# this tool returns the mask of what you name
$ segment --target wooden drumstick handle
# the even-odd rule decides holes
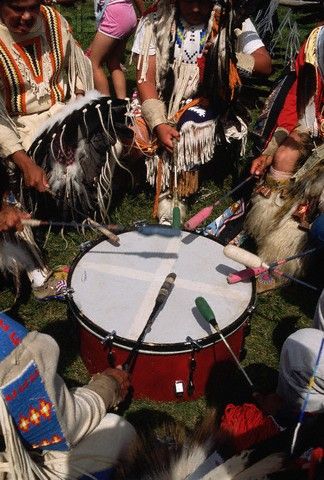
[[[101,225],[97,222],[90,218],[87,218],[87,220],[88,224],[89,224],[99,231],[110,240],[114,243],[116,244],[120,244],[120,238],[105,227]]]
[[[37,227],[44,224],[44,223],[46,224],[48,222],[43,222],[42,220],[36,219],[22,219],[21,222],[22,225],[27,226],[33,227]]]

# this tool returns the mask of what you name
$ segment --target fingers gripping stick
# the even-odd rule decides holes
[[[240,363],[237,357],[225,338],[222,333],[216,320],[215,315],[213,311],[206,300],[202,297],[198,297],[195,299],[195,303],[199,311],[205,320],[213,326],[213,327],[220,336],[221,339],[226,346],[232,357],[243,375],[252,389],[254,389],[253,383]]]

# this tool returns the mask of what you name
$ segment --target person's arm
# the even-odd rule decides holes
[[[236,46],[237,68],[238,66],[239,71],[243,76],[260,75],[270,75],[272,70],[272,61],[270,56],[258,34],[255,27],[249,18],[243,22],[241,29],[237,28],[235,31],[237,37]]]
[[[32,159],[28,156],[23,147],[21,139],[15,125],[7,113],[2,96],[0,94],[0,157],[11,160],[14,162],[21,171],[23,175],[24,181],[27,187],[32,187],[41,192],[45,191],[48,187],[46,175],[43,169],[35,164]]]
[[[260,47],[251,54],[254,59],[254,64],[253,71],[252,73],[256,75],[265,75],[267,76],[271,74],[272,68],[272,61],[270,56],[268,52],[265,47]]]
[[[142,105],[142,114],[152,132],[153,130],[163,147],[172,153],[174,139],[179,139],[180,135],[176,129],[168,124],[165,104],[159,99],[159,97],[156,86],[156,55],[149,55],[148,68],[145,81],[139,81],[139,71],[137,71],[137,87]]]
[[[45,171],[34,162],[27,154],[24,150],[19,150],[8,156],[8,159],[12,160],[15,163],[22,173],[25,185],[29,187],[35,188],[37,191],[42,192],[46,191],[49,187],[47,177]]]

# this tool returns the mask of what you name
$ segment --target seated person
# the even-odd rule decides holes
[[[137,67],[137,87],[142,107],[137,109],[134,128],[136,137],[135,144],[139,151],[146,156],[147,180],[152,186],[156,185],[156,197],[154,213],[162,223],[170,221],[171,200],[158,204],[159,197],[162,192],[160,200],[164,200],[172,186],[177,184],[178,197],[184,199],[198,190],[198,167],[212,159],[214,150],[215,140],[219,143],[224,139],[229,143],[232,139],[243,140],[248,132],[243,118],[234,111],[228,112],[226,123],[224,118],[229,99],[233,99],[240,81],[239,74],[263,74],[268,75],[271,71],[271,60],[251,21],[247,18],[244,22],[238,20],[235,31],[231,31],[227,39],[220,18],[223,11],[220,3],[209,0],[202,0],[198,2],[160,0],[154,11],[143,17],[136,32],[132,52],[136,55]],[[219,42],[226,41],[227,48],[232,48],[231,61],[225,53],[226,49],[218,52]],[[230,75],[226,68],[227,60],[230,64]],[[173,153],[177,158],[174,166],[172,158]],[[175,140],[177,145],[174,151]]]
[[[123,456],[129,445],[137,437],[134,428],[125,420],[117,415],[106,412],[119,404],[126,396],[130,383],[128,374],[122,370],[109,368],[99,374],[94,375],[88,385],[69,390],[57,372],[59,349],[54,339],[49,336],[35,331],[29,332],[23,326],[4,314],[0,314],[0,392],[0,425],[6,448],[1,455],[1,478],[34,480],[39,479],[62,479],[111,478],[114,466]]]
[[[73,37],[69,26],[64,18],[56,11],[49,7],[42,6],[39,0],[4,0],[0,6],[0,25],[2,54],[0,60],[0,66],[2,82],[0,88],[0,156],[3,160],[14,162],[22,172],[26,186],[35,188],[40,191],[44,191],[49,187],[44,171],[33,162],[26,152],[30,146],[33,138],[45,121],[54,115],[69,100],[93,87],[92,72],[90,63]]]
[[[13,275],[16,289],[16,301],[19,297],[20,293],[20,283],[19,278],[22,271],[25,271],[31,283],[32,290],[35,297],[40,300],[46,300],[52,298],[59,298],[64,288],[65,283],[61,281],[67,276],[64,266],[61,271],[52,272],[46,264],[40,251],[34,240],[31,228],[23,225],[22,220],[30,218],[30,215],[25,212],[21,209],[9,202],[10,196],[6,172],[0,163],[0,175],[1,179],[0,186],[0,272],[5,276],[9,273]]]
[[[318,329],[324,331],[324,288],[319,299],[317,305],[313,321],[313,327]]]
[[[324,26],[314,28],[300,50],[296,59],[296,78],[287,95],[282,109],[277,119],[276,128],[261,155],[252,162],[251,173],[265,176],[255,191],[250,212],[245,223],[245,230],[256,240],[259,256],[267,262],[299,253],[304,249],[308,241],[308,235],[299,226],[307,228],[324,209],[323,197],[324,193],[323,98],[324,65],[323,64]],[[298,276],[305,273],[305,260],[295,260],[283,266],[283,271]]]

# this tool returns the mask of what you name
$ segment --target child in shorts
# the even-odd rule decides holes
[[[121,62],[126,46],[127,40],[134,30],[137,24],[137,16],[134,7],[134,3],[141,17],[145,9],[143,0],[100,0],[95,3],[95,13],[97,25],[97,32],[87,53],[92,63],[95,88],[105,95],[110,96],[110,91],[108,79],[103,67],[104,63],[106,62],[111,78],[115,93],[116,98],[123,99],[126,97],[126,79]]]

